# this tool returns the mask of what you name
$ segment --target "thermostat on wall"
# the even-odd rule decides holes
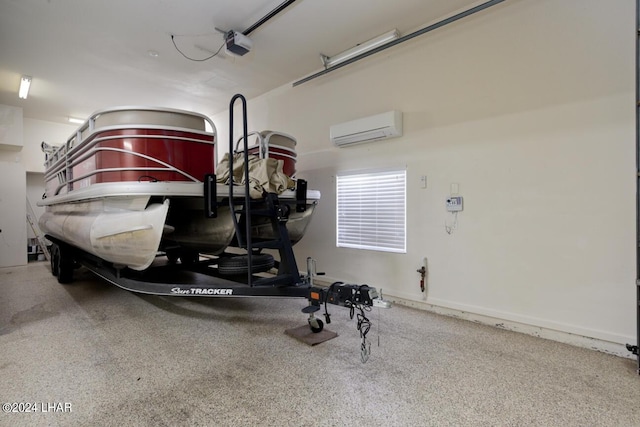
[[[463,209],[463,197],[459,196],[454,196],[456,197],[451,197],[446,200],[446,203],[447,211],[451,212],[455,212],[462,211]]]

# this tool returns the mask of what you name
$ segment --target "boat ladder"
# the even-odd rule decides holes
[[[26,214],[27,222],[29,223],[38,243],[38,245],[42,251],[47,261],[51,261],[50,256],[44,236],[37,223],[37,218],[34,212],[28,197],[26,199]]]
[[[229,152],[230,163],[229,168],[233,172],[234,146],[233,131],[234,127],[233,114],[235,101],[240,99],[242,104],[244,154],[244,200],[233,197],[233,174],[231,174],[229,185],[229,205],[233,216],[238,246],[247,250],[248,286],[300,285],[303,281],[298,269],[286,225],[289,207],[280,203],[277,194],[264,192],[262,199],[251,199],[249,189],[249,175],[248,166],[249,162],[246,99],[238,93],[230,101],[230,129]],[[254,258],[255,254],[254,249],[259,251],[263,249],[275,249],[279,251],[278,273],[273,277],[252,277]],[[252,220],[261,217],[265,217],[269,219],[274,236],[272,240],[253,242],[251,234],[252,226]],[[304,187],[306,191],[306,181]]]

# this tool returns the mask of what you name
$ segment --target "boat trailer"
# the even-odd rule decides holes
[[[152,266],[142,271],[137,271],[109,262],[50,235],[45,236],[53,243],[50,249],[51,272],[62,283],[71,283],[75,269],[82,265],[101,278],[123,289],[134,292],[162,296],[213,297],[287,297],[306,298],[310,304],[301,311],[308,315],[308,323],[312,332],[318,333],[323,330],[324,322],[314,315],[324,306],[325,323],[330,323],[327,303],[350,308],[351,319],[357,313],[357,326],[361,336],[361,358],[364,363],[369,357],[369,345],[365,339],[371,324],[365,313],[375,307],[390,308],[390,303],[382,298],[374,287],[337,282],[327,287],[314,285],[314,277],[324,273],[317,273],[315,260],[307,257],[307,274],[302,276],[298,269],[286,225],[292,207],[279,201],[277,194],[264,192],[261,198],[250,198],[248,169],[249,157],[245,97],[236,94],[230,102],[230,118],[229,169],[233,171],[233,104],[238,99],[242,100],[243,113],[244,169],[244,195],[234,196],[233,174],[230,175],[228,200],[218,201],[216,194],[216,178],[213,174],[205,176],[203,182],[204,216],[215,219],[219,207],[227,203],[232,213],[236,234],[229,251],[214,255],[175,252],[175,248],[165,247],[156,259]],[[252,239],[252,224],[257,221],[270,222],[273,238]],[[304,211],[306,202],[306,181],[297,179],[296,212]],[[262,253],[263,249],[278,250],[279,260],[267,253]]]
[[[238,255],[225,254],[210,258],[202,256],[206,260],[193,263],[175,263],[168,260],[163,261],[160,255],[158,263],[143,271],[136,271],[126,268],[122,268],[50,236],[46,237],[53,242],[50,249],[51,272],[63,284],[72,282],[74,270],[82,266],[103,279],[127,291],[158,296],[187,297],[277,297],[306,298],[310,304],[301,310],[308,315],[307,321],[312,333],[322,332],[325,323],[331,322],[327,304],[349,308],[351,319],[357,312],[357,326],[361,339],[361,359],[363,363],[368,360],[370,353],[370,344],[366,339],[371,323],[365,314],[374,307],[391,308],[390,302],[382,298],[376,288],[366,285],[348,284],[336,282],[327,287],[315,285],[313,281],[314,276],[324,274],[315,272],[315,260],[307,257],[307,275],[298,275],[300,282],[287,284],[277,280],[280,275],[266,274],[248,274],[254,283],[263,280],[267,285],[248,285],[243,275],[234,275],[226,278],[219,274],[221,260],[238,259]],[[324,322],[314,315],[324,307]],[[255,258],[260,255],[248,255],[248,258]],[[275,262],[277,268],[281,268],[282,264]],[[274,285],[274,278],[280,284]]]

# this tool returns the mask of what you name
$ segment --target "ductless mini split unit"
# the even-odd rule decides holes
[[[402,112],[398,111],[391,111],[384,113],[375,115],[351,121],[331,126],[330,129],[330,139],[336,146],[341,147],[361,143],[402,136]]]

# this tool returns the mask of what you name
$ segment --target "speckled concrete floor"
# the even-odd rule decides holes
[[[135,295],[108,284],[81,270],[72,285],[59,285],[44,262],[21,267],[0,269],[0,402],[35,402],[38,413],[0,413],[1,426],[135,426],[215,425],[340,426],[640,426],[639,383],[635,361],[399,306],[371,312],[371,357],[365,365],[360,360],[360,339],[354,323],[344,308],[330,306],[333,322],[328,326],[340,336],[312,348],[286,335],[284,330],[307,322],[300,310],[307,303],[301,299],[188,299]],[[72,412],[42,412],[42,404],[69,403]]]

